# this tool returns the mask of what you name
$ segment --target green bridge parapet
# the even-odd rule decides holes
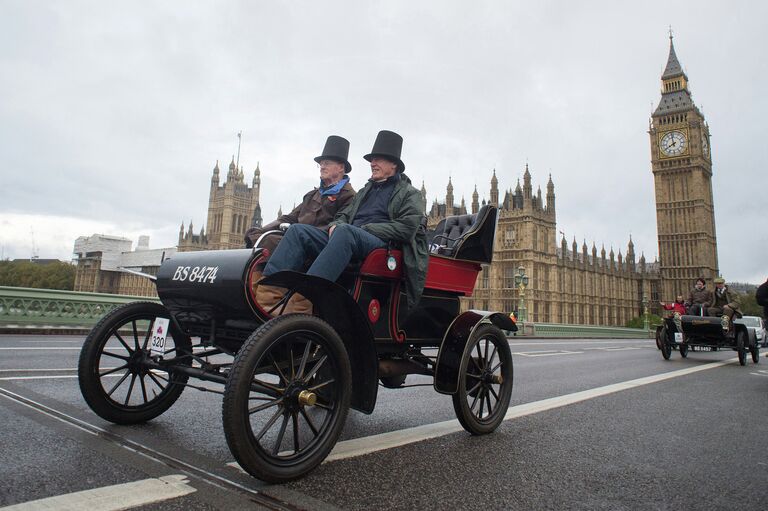
[[[567,337],[590,338],[594,337],[627,338],[641,338],[645,339],[649,338],[649,331],[642,329],[608,326],[583,325],[540,323],[534,323],[530,329],[527,324],[523,329],[526,335],[541,337]]]
[[[47,329],[52,331],[72,329],[91,329],[101,317],[117,306],[136,301],[152,301],[159,302],[158,298],[122,295],[0,286],[0,330]],[[585,325],[552,324],[548,323],[524,323],[517,335],[540,337],[567,337],[586,338],[595,337],[618,338],[649,338],[649,332],[642,329]]]
[[[0,330],[33,328],[53,329],[90,329],[105,314],[117,306],[136,301],[160,301],[156,298],[135,296],[55,290],[0,286]]]

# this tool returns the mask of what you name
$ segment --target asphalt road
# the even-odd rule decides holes
[[[234,465],[221,426],[221,399],[218,394],[187,389],[168,412],[147,424],[123,427],[107,423],[91,412],[80,395],[75,370],[82,337],[0,336],[0,507],[54,497],[60,509],[65,495],[80,491],[82,499],[99,497],[116,509],[117,501],[141,509],[592,509],[768,509],[768,358],[740,367],[733,352],[692,353],[684,360],[676,352],[665,362],[651,340],[511,339],[516,381],[508,420],[492,435],[474,437],[456,429],[451,399],[426,386],[397,390],[380,389],[376,410],[370,416],[351,411],[343,435],[330,460],[301,481],[274,487],[247,476]],[[408,383],[428,383],[426,377],[409,377]],[[365,446],[370,452],[356,455],[358,446]]]

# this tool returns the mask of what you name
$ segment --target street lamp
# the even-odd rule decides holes
[[[643,294],[642,301],[643,308],[644,312],[644,330],[647,331],[649,330],[649,313],[648,304],[649,306],[647,295]]]
[[[529,282],[529,277],[525,273],[525,269],[521,266],[520,266],[517,273],[514,278],[516,286],[518,287],[519,291],[518,320],[522,322],[525,322],[527,318],[525,305],[524,296],[525,289]]]

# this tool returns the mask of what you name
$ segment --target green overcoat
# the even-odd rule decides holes
[[[392,241],[402,246],[406,296],[409,309],[416,306],[422,294],[426,277],[428,257],[426,234],[422,225],[423,216],[421,194],[411,183],[410,179],[404,174],[400,174],[400,179],[396,184],[389,201],[388,210],[390,221],[365,224],[361,228],[386,242]],[[344,223],[351,224],[359,208],[374,183],[370,180],[355,196],[350,204],[337,214],[330,226]]]

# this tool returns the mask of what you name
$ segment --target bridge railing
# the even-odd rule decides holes
[[[159,301],[146,297],[68,291],[0,286],[0,330],[9,329],[41,328],[46,329],[90,329],[105,314],[118,305],[139,300]]]
[[[66,329],[90,329],[105,314],[117,306],[139,300],[159,301],[148,297],[39,289],[0,286],[0,331],[11,329],[15,330],[28,328],[57,330]],[[516,335],[544,337],[583,337],[640,338],[648,338],[648,332],[642,329],[585,325],[572,325],[541,323],[525,323]]]

